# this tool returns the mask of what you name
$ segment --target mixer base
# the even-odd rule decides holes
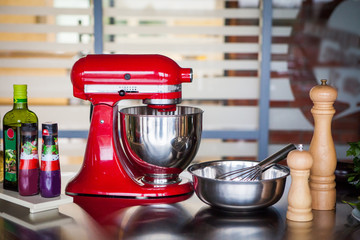
[[[185,200],[191,197],[194,191],[193,186],[191,181],[185,178],[183,178],[181,182],[175,184],[161,185],[152,185],[148,184],[132,186],[117,185],[117,187],[112,186],[111,190],[104,187],[100,189],[98,188],[96,189],[90,185],[84,186],[77,184],[69,184],[65,192],[66,194],[75,198],[78,197],[91,197],[112,198],[116,198],[120,200],[130,200],[142,202],[165,203],[173,203]]]
[[[169,204],[178,202],[183,201],[189,198],[193,195],[193,191],[189,193],[180,195],[167,196],[163,197],[130,197],[126,196],[108,195],[83,194],[74,194],[74,195],[66,193],[67,194],[73,197],[76,199],[84,197],[88,197],[113,199],[117,199],[120,201],[118,202],[124,201],[128,202],[130,201],[136,205],[140,204]]]

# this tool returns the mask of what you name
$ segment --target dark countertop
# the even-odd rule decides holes
[[[103,239],[138,239],[155,240],[164,239],[245,239],[249,240],[258,239],[298,239],[305,240],[309,239],[322,240],[360,239],[360,222],[351,216],[352,209],[349,205],[342,203],[342,200],[356,200],[352,190],[338,184],[336,211],[313,211],[314,219],[310,222],[294,222],[286,220],[287,200],[287,194],[290,184],[290,176],[287,182],[285,191],[280,201],[273,206],[258,212],[240,213],[221,212],[213,209],[200,201],[195,194],[190,199],[174,204],[156,204],[141,206],[137,206],[132,202],[125,203],[116,199],[83,198],[74,203],[61,205],[58,210],[53,210],[32,214],[25,208],[0,199],[0,239]]]

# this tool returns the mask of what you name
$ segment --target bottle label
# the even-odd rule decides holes
[[[41,160],[41,171],[53,171],[60,170],[59,155],[58,151],[57,138],[56,138],[54,142],[56,143],[53,145],[47,145],[43,144]]]
[[[15,103],[27,103],[27,98],[23,99],[19,98],[14,98],[13,101]]]
[[[39,168],[38,150],[37,147],[37,141],[36,139],[32,141],[27,141],[22,145],[20,158],[20,162],[19,169],[22,170],[31,169],[35,169]]]
[[[6,126],[4,126],[4,139],[5,167],[5,177],[4,175],[5,180],[12,182],[16,182],[17,180],[17,129]]]

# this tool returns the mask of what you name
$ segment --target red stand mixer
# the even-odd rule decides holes
[[[190,197],[193,192],[192,183],[186,179],[180,179],[179,174],[188,166],[195,156],[200,144],[202,128],[202,110],[197,108],[175,105],[181,102],[181,83],[192,82],[192,70],[188,68],[181,68],[172,59],[159,55],[89,55],[75,62],[71,74],[74,96],[82,99],[91,101],[94,106],[91,121],[87,145],[83,163],[80,171],[68,184],[65,190],[66,194],[74,196],[123,198],[150,201],[154,199],[169,199],[165,202],[176,202]],[[146,105],[121,109],[119,114],[117,103],[125,99],[142,99]],[[120,114],[120,125],[117,121]]]

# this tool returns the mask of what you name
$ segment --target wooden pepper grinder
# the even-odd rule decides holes
[[[313,159],[310,153],[302,149],[302,145],[300,145],[298,150],[294,150],[289,153],[287,159],[288,166],[290,167],[291,180],[291,184],[288,195],[288,208],[286,216],[288,220],[305,222],[306,221],[311,221],[313,217],[311,206],[312,201],[311,196],[309,185],[309,181],[310,169],[313,163]]]
[[[321,85],[315,86],[310,91],[310,97],[314,104],[311,110],[314,120],[314,131],[309,150],[313,158],[314,162],[310,172],[310,186],[312,198],[312,208],[318,210],[334,210],[336,202],[335,176],[334,172],[335,172],[337,162],[335,149],[331,131],[331,124],[332,118],[335,113],[335,109],[333,108],[333,104],[337,97],[337,90],[334,88],[326,84],[326,80],[321,80]]]

